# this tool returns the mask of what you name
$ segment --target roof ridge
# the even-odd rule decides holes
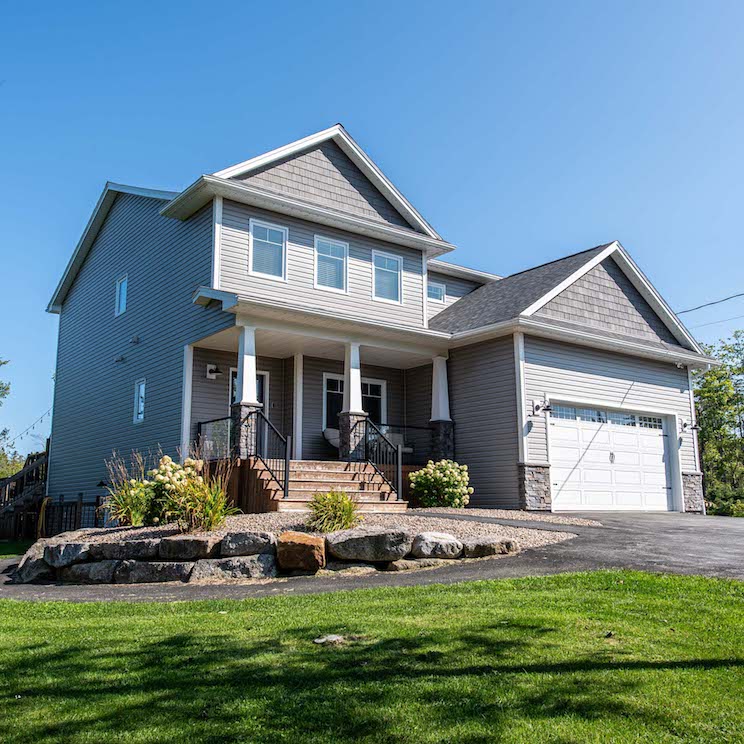
[[[583,254],[599,250],[603,250],[613,244],[616,241],[611,241],[605,244],[602,244],[580,251],[549,261],[539,264],[506,276],[501,280],[509,279],[516,276],[566,260]]]

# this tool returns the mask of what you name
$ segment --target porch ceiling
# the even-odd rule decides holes
[[[281,331],[256,328],[256,356],[279,358],[290,357],[297,353],[312,357],[340,360],[344,360],[344,344],[338,341]],[[405,352],[398,350],[362,344],[360,348],[361,360],[363,364],[402,369],[412,368],[431,363],[431,355]],[[198,347],[237,353],[240,327],[232,327],[200,340],[194,344]]]

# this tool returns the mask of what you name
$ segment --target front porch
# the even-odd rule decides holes
[[[331,487],[353,493],[363,510],[396,511],[406,507],[407,473],[431,460],[454,456],[454,424],[450,418],[446,352],[437,348],[423,349],[378,341],[325,337],[315,329],[269,328],[243,323],[187,346],[184,375],[191,382],[184,419],[183,451],[197,447],[206,459],[234,457],[239,463],[235,495],[244,510],[259,511],[304,508],[314,493]]]

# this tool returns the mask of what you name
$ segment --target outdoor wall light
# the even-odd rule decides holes
[[[223,374],[216,364],[206,364],[206,379],[215,380],[218,376]]]

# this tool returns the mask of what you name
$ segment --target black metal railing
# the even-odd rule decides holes
[[[403,465],[424,465],[434,457],[433,450],[433,441],[432,430],[430,426],[413,426],[405,424],[389,423],[379,424],[378,428],[394,446],[402,444]]]
[[[392,488],[396,494],[397,499],[402,499],[402,471],[403,449],[402,443],[394,444],[375,423],[367,418],[357,422],[352,428],[350,434],[351,446],[349,456],[349,462],[363,460],[371,464],[375,469]]]
[[[231,429],[232,423],[230,417],[206,421],[199,423],[197,427],[199,450],[202,458],[206,460],[216,460],[229,458],[231,454]]]
[[[242,423],[245,434],[248,438],[247,446],[248,454],[260,459],[283,492],[283,498],[287,498],[289,494],[291,446],[292,437],[282,435],[261,410],[254,410],[247,414]]]

